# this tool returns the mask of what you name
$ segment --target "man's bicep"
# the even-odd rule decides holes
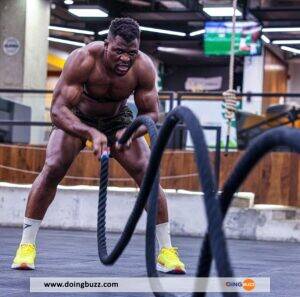
[[[158,112],[159,107],[158,104],[158,93],[156,87],[154,86],[153,88],[149,89],[137,89],[135,92],[134,96],[136,105],[140,114],[150,112]]]
[[[62,82],[59,88],[58,88],[54,91],[53,100],[53,105],[61,106],[62,105],[69,107],[75,106],[78,102],[82,93],[83,89],[82,85],[80,84],[69,84],[65,82]]]
[[[68,58],[64,67],[62,73],[56,86],[54,92],[53,100],[53,104],[72,106],[77,104],[83,90],[83,86],[84,82],[88,79],[91,69],[93,65],[93,60],[86,51],[78,50],[72,53]]]
[[[140,76],[140,78],[138,87],[135,92],[135,102],[139,110],[139,112],[157,112],[158,110],[158,94],[156,86],[156,73],[152,62],[148,59],[146,64],[143,70],[143,75]]]
[[[67,106],[75,106],[78,102],[82,93],[83,89],[83,86],[80,84],[68,84],[70,85],[65,85],[62,89],[61,94],[63,98],[63,99]]]

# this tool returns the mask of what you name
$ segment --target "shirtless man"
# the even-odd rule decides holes
[[[107,39],[103,42],[95,42],[74,51],[70,54],[54,91],[51,112],[51,117],[55,127],[51,134],[47,148],[45,164],[41,172],[34,182],[29,195],[25,214],[22,239],[12,265],[14,269],[35,269],[36,246],[35,242],[37,233],[43,218],[56,193],[57,186],[63,178],[76,156],[85,146],[87,140],[91,141],[94,154],[99,158],[104,151],[110,150],[111,155],[119,162],[136,182],[140,186],[147,167],[150,154],[149,147],[142,136],[148,131],[142,125],[124,146],[117,143],[127,127],[132,121],[132,114],[126,103],[128,97],[133,93],[135,102],[138,109],[138,115],[147,115],[157,122],[158,114],[158,95],[155,85],[156,73],[152,62],[148,56],[139,51],[140,31],[137,22],[129,18],[118,18],[111,22]],[[156,231],[159,248],[159,254],[157,258],[157,270],[168,273],[185,273],[185,267],[179,258],[177,250],[171,244],[166,198],[160,186]]]

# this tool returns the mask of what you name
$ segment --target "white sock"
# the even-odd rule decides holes
[[[172,247],[170,233],[170,226],[169,222],[165,222],[167,223],[164,223],[156,225],[156,237],[158,242],[159,248],[160,251],[162,247],[168,248]]]
[[[21,244],[28,243],[35,244],[37,234],[41,224],[42,220],[38,220],[24,217],[23,232],[21,242]]]

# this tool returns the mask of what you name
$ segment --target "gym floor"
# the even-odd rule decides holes
[[[114,266],[105,266],[100,263],[98,258],[95,232],[83,231],[69,231],[41,229],[38,235],[38,254],[35,271],[17,271],[9,269],[21,236],[21,228],[14,228],[0,227],[0,296],[19,297],[38,296],[72,296],[76,297],[89,295],[123,297],[127,296],[146,297],[155,296],[150,293],[84,293],[29,293],[29,277],[146,277],[145,250],[145,235],[134,235],[124,253]],[[234,271],[236,277],[271,277],[271,293],[250,294],[251,296],[294,297],[299,296],[300,260],[300,247],[299,243],[270,242],[238,240],[228,240],[228,246]],[[194,276],[198,259],[198,255],[202,239],[187,237],[173,237],[173,245],[179,247],[180,254],[187,267],[187,276]],[[119,234],[108,234],[108,240],[112,245],[118,239]],[[208,297],[221,296],[221,293],[209,293]],[[190,296],[190,294],[181,294],[176,296]],[[216,275],[213,270],[212,275]]]

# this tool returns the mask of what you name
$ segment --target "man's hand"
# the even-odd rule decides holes
[[[126,131],[127,128],[123,128],[125,129],[122,129],[118,131],[117,130],[116,137],[116,141],[115,146],[117,150],[125,150],[130,148],[132,141],[134,135],[131,136],[125,144],[121,144],[119,143],[119,139],[123,136],[125,131]]]
[[[91,139],[92,143],[92,149],[94,154],[100,159],[102,155],[105,151],[109,152],[109,148],[107,145],[107,137],[102,133],[95,129],[92,129],[90,132]]]

